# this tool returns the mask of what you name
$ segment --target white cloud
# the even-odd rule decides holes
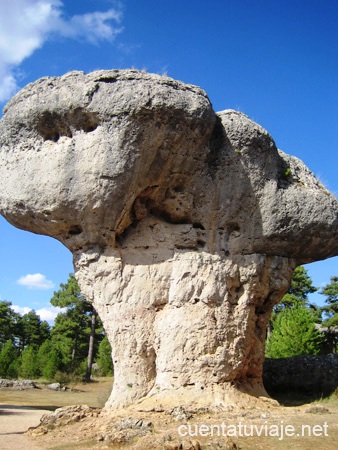
[[[54,307],[50,306],[52,307],[44,308],[43,308],[36,310],[36,313],[40,316],[41,320],[45,320],[49,322],[52,321],[54,321],[57,315],[61,312],[65,310],[60,308]]]
[[[38,273],[34,274],[28,274],[18,279],[17,282],[20,285],[25,286],[31,289],[50,289],[54,288],[54,283],[51,281],[46,279],[45,275]]]
[[[17,84],[14,76],[10,71],[10,69],[5,67],[1,67],[1,61],[0,63],[0,84],[1,82],[0,89],[0,102],[4,101],[10,98],[13,93],[17,90]]]
[[[97,12],[74,16],[68,21],[66,21],[61,18],[55,22],[55,31],[61,35],[68,38],[84,39],[93,44],[97,43],[101,40],[113,40],[117,34],[121,32],[122,28],[112,27],[109,21],[113,20],[119,23],[121,18],[121,14],[112,9],[105,12]]]
[[[31,308],[27,307],[21,307],[17,305],[12,305],[11,308],[12,309],[17,313],[19,313],[21,315],[27,314],[30,310],[31,312]]]
[[[116,9],[112,8],[104,12],[96,12],[73,16],[68,19],[63,14],[63,2],[59,0],[11,0],[7,2],[3,1],[0,4],[0,102],[7,100],[18,89],[15,74],[15,69],[22,61],[30,56],[51,37],[59,36],[86,41],[92,44],[104,40],[113,41],[115,37],[122,29],[118,26],[122,17],[120,12]]]
[[[61,312],[65,311],[65,308],[61,308],[50,306],[51,307],[46,307],[35,310],[36,314],[39,315],[41,320],[45,320],[49,322],[54,322],[55,319],[57,315]],[[13,310],[21,315],[27,314],[28,312],[32,310],[32,308],[25,306],[26,307],[21,307],[17,305],[12,305],[11,307]]]

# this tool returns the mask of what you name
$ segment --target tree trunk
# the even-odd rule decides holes
[[[93,360],[94,349],[95,335],[96,324],[97,318],[97,314],[95,310],[93,309],[91,320],[91,332],[90,334],[89,345],[87,363],[85,381],[88,382],[91,380],[91,376]]]
[[[71,358],[71,373],[74,369],[74,364],[76,352],[77,344],[77,337],[76,335],[73,341],[72,353]]]

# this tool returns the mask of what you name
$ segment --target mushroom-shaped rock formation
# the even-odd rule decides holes
[[[106,407],[120,407],[142,400],[196,405],[225,404],[234,392],[243,391],[263,395],[262,370],[267,324],[273,307],[287,290],[296,265],[338,255],[338,205],[336,200],[317,180],[301,161],[279,151],[269,133],[244,115],[231,109],[215,114],[206,94],[201,89],[168,78],[132,70],[112,70],[89,73],[72,72],[62,77],[43,78],[21,90],[8,104],[0,124],[0,212],[13,226],[59,239],[73,254],[76,276],[83,294],[92,301],[102,320],[112,348],[115,373],[113,390]]]

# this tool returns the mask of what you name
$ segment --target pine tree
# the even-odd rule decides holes
[[[61,284],[59,291],[55,292],[50,304],[66,309],[57,315],[52,332],[52,341],[55,347],[61,351],[63,360],[63,368],[66,372],[71,373],[84,367],[82,363],[87,357],[87,362],[84,376],[89,382],[94,354],[98,344],[97,339],[97,335],[101,330],[101,323],[98,319],[92,304],[85,299],[81,292],[74,275],[70,274],[69,278],[66,284]]]
[[[312,280],[309,276],[306,269],[302,266],[297,266],[293,274],[291,285],[289,289],[288,293],[300,299],[307,301],[308,299],[308,295],[317,291],[319,289],[312,285]]]
[[[338,276],[332,276],[330,284],[326,285],[319,293],[326,296],[325,302],[328,304],[321,308],[327,318],[324,320],[323,325],[327,327],[338,327]]]
[[[27,345],[31,345],[37,349],[45,340],[49,338],[50,332],[50,328],[47,322],[45,321],[42,322],[39,316],[33,309],[19,318],[18,323],[19,334],[20,348],[23,350]]]
[[[97,360],[96,358],[96,363],[97,363],[99,367],[100,373],[102,376],[111,376],[113,373],[113,365],[111,353],[112,351],[111,346],[106,336],[102,339],[102,340],[99,346]]]
[[[17,378],[18,374],[19,364],[19,353],[12,340],[10,338],[3,346],[0,355],[0,378]]]
[[[54,346],[51,340],[46,340],[40,347],[38,351],[37,357],[37,361],[39,372],[44,378],[48,380],[52,380],[57,372],[62,370],[62,353],[58,348]]]
[[[14,311],[11,307],[13,303],[6,301],[0,301],[0,350],[5,343],[10,339],[13,340],[17,334],[17,323],[20,317],[20,315]]]
[[[19,376],[25,379],[38,377],[40,375],[37,358],[36,348],[32,345],[26,346],[21,355],[21,364],[19,370]]]
[[[292,308],[296,306],[303,306],[308,308],[316,323],[321,323],[321,309],[316,305],[309,302],[308,295],[317,291],[318,289],[312,285],[312,279],[308,276],[307,271],[303,266],[297,266],[294,271],[289,290],[283,297],[281,301],[274,308],[268,325],[267,336],[269,337],[275,325],[275,321],[278,314],[284,310]]]
[[[319,289],[312,285],[312,279],[308,276],[307,271],[303,266],[297,266],[294,271],[289,290],[283,297],[281,301],[273,310],[277,313],[286,308],[290,308],[297,304],[307,306],[314,307],[314,305],[309,304],[308,295],[317,291]]]
[[[266,348],[266,356],[272,358],[279,358],[311,354],[315,355],[320,352],[322,340],[322,335],[316,330],[314,317],[308,308],[301,304],[297,304],[291,308],[286,308],[276,315],[273,325],[273,329],[267,341]]]

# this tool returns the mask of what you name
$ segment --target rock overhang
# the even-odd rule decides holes
[[[297,258],[301,263],[326,257],[323,247],[319,244],[318,257],[308,255],[306,250],[323,236],[333,244],[332,226],[337,222],[336,201],[301,162],[279,151],[270,135],[241,112],[229,110],[215,114],[206,93],[199,88],[167,78],[132,70],[112,70],[89,73],[72,72],[62,77],[47,77],[27,86],[7,104],[1,127],[2,177],[1,202],[3,214],[16,226],[56,237],[71,249],[88,244],[103,244],[114,241],[116,235],[122,235],[129,226],[150,213],[174,223],[195,223],[208,230],[215,227],[225,233],[231,246],[223,252],[278,254]],[[299,246],[287,248],[293,234]],[[213,219],[207,211],[213,210]]]
[[[73,252],[76,275],[84,295],[93,302],[103,321],[112,346],[115,366],[115,384],[110,404],[125,405],[145,396],[194,386],[196,398],[211,395],[224,395],[223,385],[230,382],[260,386],[267,323],[273,307],[287,290],[295,265],[338,255],[338,202],[318,181],[302,162],[280,151],[267,131],[240,112],[231,110],[215,113],[205,91],[165,77],[127,70],[90,73],[73,72],[62,77],[44,78],[27,86],[8,103],[0,127],[0,213],[17,227],[57,238]]]
[[[4,184],[2,191],[2,204],[11,204],[16,212],[7,216],[17,226],[55,236],[68,244],[79,230],[87,232],[89,240],[100,238],[93,230],[98,228],[122,233],[124,228],[132,219],[127,217],[137,196],[148,189],[161,184],[169,184],[167,178],[178,179],[182,167],[192,163],[196,165],[198,149],[203,146],[214,119],[210,103],[204,92],[197,88],[165,78],[127,70],[95,72],[87,76],[80,72],[71,73],[61,78],[46,78],[27,86],[7,105],[2,123],[2,143]],[[17,159],[21,160],[13,174],[5,169],[15,166]],[[68,216],[72,223],[65,223],[65,209]],[[184,177],[178,181],[173,180],[176,185],[184,182]],[[191,142],[188,151],[184,148],[186,142]],[[197,151],[190,155],[191,147]]]

